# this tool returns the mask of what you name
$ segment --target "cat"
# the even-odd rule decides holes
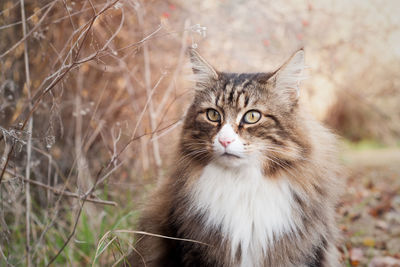
[[[188,49],[195,80],[195,94],[194,99],[186,114],[173,173],[169,178],[162,182],[146,204],[139,223],[139,230],[165,237],[143,234],[136,235],[135,247],[130,259],[132,266],[236,266],[240,267],[273,266],[339,266],[339,255],[336,245],[338,233],[335,223],[335,207],[340,189],[340,169],[337,161],[335,136],[310,116],[299,100],[299,85],[304,67],[304,53],[302,49],[293,54],[288,61],[272,73],[229,73],[217,71],[193,49]]]

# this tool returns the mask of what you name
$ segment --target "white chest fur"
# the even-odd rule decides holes
[[[263,176],[259,167],[245,167],[233,169],[227,169],[215,164],[209,164],[205,169],[193,188],[192,194],[193,208],[205,212],[206,216],[205,227],[221,228],[223,237],[230,242],[232,255],[234,256],[240,244],[242,259],[240,266],[258,266],[263,255],[269,246],[273,245],[274,238],[278,238],[284,233],[296,230],[292,218],[292,198],[288,182],[284,179],[269,179]]]

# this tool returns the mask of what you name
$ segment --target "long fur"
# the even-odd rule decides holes
[[[205,167],[200,177],[193,186],[191,198],[193,212],[208,214],[204,222],[205,231],[221,227],[221,233],[226,242],[230,243],[231,256],[236,255],[237,251],[241,249],[241,266],[259,266],[269,247],[274,245],[274,239],[279,238],[285,234],[296,234],[297,230],[292,218],[293,200],[288,181],[284,179],[265,179],[258,166],[250,165],[244,168],[226,168],[211,163]],[[232,262],[236,261],[233,257]]]
[[[196,53],[191,53],[194,70],[202,79],[196,83],[196,95],[186,115],[175,165],[172,173],[149,198],[143,211],[138,229],[176,239],[137,235],[131,261],[134,266],[311,266],[340,266],[336,247],[337,233],[334,216],[337,199],[340,188],[340,169],[337,162],[335,137],[308,114],[293,93],[292,87],[299,82],[304,55],[302,51],[297,53],[278,70],[272,73],[238,74],[217,72]],[[258,110],[262,115],[260,121],[254,124],[243,124],[243,116],[250,110]],[[222,119],[218,122],[210,121],[207,117],[208,108],[217,109]],[[233,141],[226,147],[219,142],[221,136]]]

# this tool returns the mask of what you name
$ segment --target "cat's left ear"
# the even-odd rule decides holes
[[[189,58],[190,56],[191,65],[193,72],[193,80],[198,84],[203,85],[207,84],[212,80],[216,80],[219,78],[218,73],[206,60],[201,57],[199,53],[192,48],[189,48],[188,50]]]
[[[294,101],[298,99],[299,95],[299,83],[304,79],[303,72],[305,67],[304,62],[304,50],[300,49],[291,56],[274,74],[269,80],[273,81],[275,89],[283,96],[289,100]]]

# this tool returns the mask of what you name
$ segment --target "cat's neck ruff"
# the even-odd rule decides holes
[[[257,266],[268,248],[285,233],[295,232],[295,225],[292,218],[292,206],[293,200],[288,180],[283,177],[278,179],[265,177],[262,173],[260,167],[253,165],[243,166],[239,168],[227,168],[215,163],[209,163],[204,169],[201,175],[194,185],[191,193],[193,210],[204,213],[205,229],[221,229],[223,238],[230,244],[232,258],[236,255],[238,249],[241,248],[241,266]]]

